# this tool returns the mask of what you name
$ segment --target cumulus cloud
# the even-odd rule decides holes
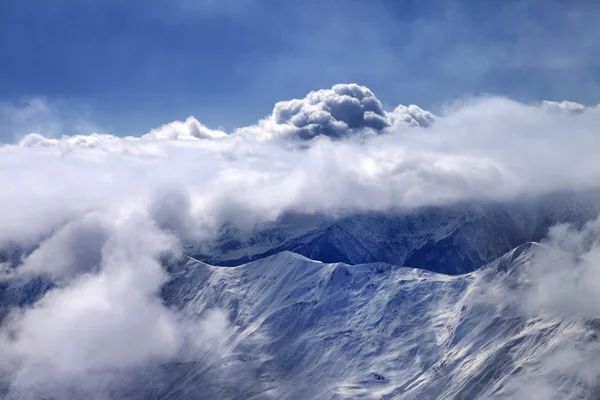
[[[47,138],[39,134],[28,135],[17,145],[1,145],[0,152],[0,250],[9,246],[28,249],[13,274],[43,274],[54,280],[57,286],[31,307],[14,311],[2,326],[0,337],[1,367],[10,378],[14,391],[73,381],[113,370],[177,359],[188,343],[212,343],[226,334],[227,323],[221,314],[210,314],[202,326],[165,307],[157,294],[168,277],[160,262],[166,257],[177,257],[183,244],[213,239],[228,221],[246,229],[277,219],[288,212],[340,214],[350,212],[410,208],[477,200],[499,200],[563,190],[595,189],[600,187],[600,163],[598,159],[600,113],[593,109],[567,114],[539,105],[528,105],[502,98],[481,98],[454,105],[438,117],[415,106],[400,106],[388,113],[369,89],[356,85],[336,85],[331,89],[312,92],[303,99],[277,103],[272,114],[254,126],[242,128],[230,134],[206,128],[193,118],[168,124],[138,138],[95,134]]]
[[[430,112],[426,111],[415,105],[403,106],[405,105],[398,105],[391,113],[385,113],[391,126],[396,126],[404,124],[411,127],[427,127],[434,123],[436,116]]]
[[[368,88],[355,84],[338,84],[329,89],[314,91],[310,92],[305,98],[279,102],[275,104],[272,114],[255,126],[240,129],[239,132],[247,132],[259,136],[270,137],[280,135],[289,136],[306,140],[322,135],[332,138],[341,138],[355,133],[368,131],[379,134],[394,125],[403,124],[410,126],[423,127],[429,126],[436,119],[432,113],[425,111],[414,105],[408,107],[401,105],[391,112],[386,112],[378,98]]]
[[[183,122],[179,121],[175,121],[152,130],[148,133],[142,136],[143,139],[215,139],[225,137],[226,133],[219,130],[212,130],[208,128],[195,119],[194,117],[190,116]]]
[[[66,135],[56,138],[44,136],[38,133],[29,133],[18,142],[22,147],[57,147],[66,152],[73,148],[84,148],[125,152],[129,151],[136,152],[130,144],[140,141],[145,142],[153,142],[159,140],[179,140],[218,139],[228,136],[225,132],[218,130],[212,130],[203,125],[193,117],[189,117],[184,121],[175,121],[152,130],[146,134],[139,137],[118,137],[108,134],[93,133],[85,135],[80,134],[76,135]]]

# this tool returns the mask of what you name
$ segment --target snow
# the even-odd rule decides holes
[[[513,250],[476,272],[457,276],[450,276],[413,268],[407,268],[379,262],[355,265],[316,262],[288,251],[236,267],[217,267],[188,260],[184,273],[177,275],[165,293],[168,303],[177,306],[187,315],[199,315],[215,307],[227,310],[239,341],[235,352],[240,360],[252,360],[259,363],[260,378],[266,389],[259,398],[304,399],[343,399],[502,398],[512,396],[503,385],[518,370],[526,371],[539,362],[539,358],[558,344],[569,329],[579,330],[580,326],[542,318],[526,318],[509,307],[502,307],[490,300],[486,294],[513,281],[523,282],[533,253],[541,245],[529,243]]]

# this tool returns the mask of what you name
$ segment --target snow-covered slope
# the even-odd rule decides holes
[[[197,316],[214,308],[226,309],[235,330],[234,348],[227,362],[246,363],[253,368],[257,398],[297,399],[332,399],[353,398],[376,399],[435,399],[524,398],[517,380],[553,373],[544,369],[542,359],[569,341],[589,339],[598,330],[584,321],[560,321],[540,316],[526,317],[513,302],[495,298],[493,294],[511,290],[516,296],[526,289],[528,268],[534,253],[540,249],[540,245],[529,243],[516,248],[473,274],[450,276],[382,263],[355,265],[319,263],[288,251],[235,268],[215,267],[191,259],[163,291],[166,301],[188,315]],[[590,393],[592,388],[572,377],[556,375],[563,392],[555,392],[556,398],[567,398],[565,393]],[[171,384],[180,392],[194,391],[193,382],[182,381]],[[227,379],[221,388],[213,388],[225,399],[227,392]]]
[[[596,340],[600,332],[600,323],[594,320],[557,320],[544,315],[527,315],[520,307],[521,297],[528,291],[530,267],[534,256],[541,251],[559,259],[563,253],[534,243],[528,243],[514,249],[475,272],[454,276],[378,262],[365,264],[322,263],[288,251],[236,267],[211,266],[188,257],[186,262],[170,265],[171,278],[161,291],[165,304],[177,310],[181,319],[191,321],[205,317],[216,310],[223,310],[231,324],[220,345],[166,364],[134,368],[112,383],[108,398],[128,399],[469,399],[589,398],[595,389],[594,381],[555,370],[546,360],[562,348]],[[33,302],[48,288],[35,281],[28,285],[10,284],[0,288],[1,299],[13,306]],[[556,388],[536,398],[530,392],[532,378],[557,382]],[[33,398],[11,391],[11,399]],[[74,392],[67,392],[72,399],[89,398]]]
[[[94,399],[329,399],[585,399],[600,395],[595,370],[576,372],[555,367],[559,356],[578,363],[580,353],[600,337],[600,319],[556,318],[545,311],[529,313],[523,309],[534,278],[530,275],[537,255],[542,253],[555,264],[565,253],[527,240],[546,236],[547,227],[557,222],[569,221],[579,225],[596,214],[594,201],[566,196],[510,204],[427,209],[408,214],[351,215],[341,219],[290,217],[241,240],[240,232],[229,226],[217,252],[207,257],[226,262],[239,262],[238,257],[256,259],[235,267],[209,265],[197,259],[188,246],[184,260],[164,262],[170,278],[160,292],[163,301],[189,329],[184,340],[212,337],[203,330],[212,313],[224,312],[230,327],[216,330],[223,337],[186,354],[187,342],[182,347],[184,353],[156,363],[145,363],[119,371],[119,378],[102,386],[98,396],[61,387],[61,392],[32,391],[20,392],[0,377],[0,398],[18,400],[39,398]],[[56,284],[44,277],[10,276],[0,282],[0,323],[11,310],[35,304]],[[0,255],[0,261],[11,269],[23,259],[18,249]]]

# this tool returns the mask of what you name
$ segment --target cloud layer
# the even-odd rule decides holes
[[[37,134],[28,135],[17,145],[3,145],[0,175],[9,196],[1,199],[5,232],[0,234],[2,241],[37,240],[83,212],[103,210],[120,213],[133,209],[147,211],[163,226],[188,239],[211,236],[223,223],[232,220],[243,226],[274,220],[286,212],[331,213],[416,207],[480,199],[497,200],[561,190],[596,188],[600,179],[600,166],[595,153],[600,144],[595,128],[600,121],[598,108],[575,107],[578,113],[563,112],[563,106],[529,105],[502,98],[479,98],[451,105],[437,118],[415,106],[400,106],[387,113],[370,90],[357,85],[337,85],[330,89],[312,92],[303,99],[277,103],[272,114],[254,126],[241,128],[229,134],[207,128],[191,117],[184,122],[172,122],[140,137],[121,137],[99,134],[47,138]],[[30,218],[43,222],[36,224],[22,223]]]
[[[0,197],[0,251],[9,248],[34,249],[7,278],[42,274],[58,285],[35,304],[11,314],[0,329],[0,352],[5,356],[0,366],[10,377],[12,387],[22,390],[56,383],[149,363],[177,359],[183,347],[190,348],[189,325],[203,322],[183,320],[178,313],[163,306],[157,294],[167,278],[161,261],[181,255],[181,244],[213,239],[223,224],[231,221],[243,229],[274,220],[289,212],[339,214],[355,212],[440,205],[466,201],[500,200],[564,190],[600,188],[600,162],[598,158],[600,114],[597,108],[524,104],[503,98],[479,98],[451,105],[438,117],[415,106],[400,106],[388,113],[370,90],[352,83],[309,93],[305,98],[277,103],[272,114],[253,126],[241,128],[229,134],[208,128],[193,118],[164,125],[140,137],[117,137],[103,133],[49,138],[36,133],[25,136],[18,144],[0,146],[0,182],[4,195]],[[193,332],[206,332],[193,340],[198,348],[228,334],[226,320],[216,311],[216,333],[205,327]]]

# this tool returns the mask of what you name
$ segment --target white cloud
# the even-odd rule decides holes
[[[80,274],[92,271],[100,266],[102,258],[101,252],[109,234],[109,224],[96,214],[91,214],[70,222],[56,230],[54,234],[40,244],[23,262],[19,269],[21,273],[34,275],[48,272],[54,279],[71,278]]]
[[[579,228],[568,224],[553,226],[541,246],[535,247],[531,261],[510,272],[518,279],[507,280],[510,284],[490,289],[495,296],[486,296],[499,306],[512,305],[531,325],[542,320],[548,325],[547,335],[540,335],[535,342],[543,347],[536,354],[536,362],[531,365],[521,364],[522,372],[507,377],[503,383],[504,390],[514,398],[547,398],[551,399],[566,398],[587,398],[594,392],[600,370],[597,361],[600,351],[600,344],[597,340],[600,329],[598,318],[600,311],[600,216]]]
[[[195,360],[194,352],[212,350],[224,340],[228,325],[222,314],[216,310],[208,314],[205,320],[183,320],[173,311],[164,306],[157,294],[168,278],[159,261],[160,256],[179,253],[177,238],[159,229],[152,221],[142,214],[136,214],[123,219],[107,230],[105,222],[96,217],[87,217],[71,223],[56,233],[25,261],[23,268],[30,272],[45,270],[53,274],[71,273],[65,284],[49,291],[42,299],[31,307],[13,311],[0,329],[0,350],[3,355],[0,367],[3,376],[11,376],[11,388],[17,393],[29,390],[48,395],[69,386],[95,393],[102,389],[96,386],[109,384],[110,375],[117,379],[120,372],[137,366],[165,362],[183,357],[180,353],[185,343],[185,358]],[[79,269],[79,275],[72,274],[72,269]]]
[[[212,130],[208,128],[195,119],[194,117],[190,116],[183,122],[179,121],[175,121],[152,130],[148,133],[141,137],[144,139],[215,139],[225,137],[226,133],[219,130]]]
[[[9,142],[20,139],[28,133],[37,133],[46,137],[56,137],[67,134],[88,134],[100,130],[97,126],[89,120],[89,112],[80,106],[64,101],[51,101],[38,97],[33,97],[16,104],[0,102],[0,141]]]
[[[225,132],[218,130],[211,130],[199,122],[193,117],[188,117],[184,122],[180,121],[175,121],[152,130],[146,134],[139,137],[119,137],[108,134],[103,134],[93,133],[86,135],[74,135],[70,136],[66,135],[56,138],[49,138],[37,133],[32,133],[28,134],[19,141],[19,145],[23,147],[51,147],[60,148],[63,152],[67,152],[73,149],[85,148],[111,152],[118,152],[125,153],[130,152],[139,154],[136,150],[135,143],[141,141],[146,143],[161,140],[187,140],[210,139],[219,139],[228,136]],[[139,149],[144,146],[138,146]]]
[[[561,110],[575,114],[580,113],[586,110],[586,106],[582,104],[570,101],[563,101],[559,102],[553,101],[548,101],[546,100],[542,102],[542,107],[550,109]]]
[[[427,127],[433,124],[436,119],[435,115],[428,111],[426,111],[415,105],[403,106],[405,105],[399,105],[390,113],[386,114],[391,125],[396,125],[405,124],[412,127]]]
[[[600,291],[600,218],[587,223],[580,229],[567,224],[558,225],[551,228],[545,243],[553,248],[561,249],[561,252],[545,251],[538,252],[532,271],[535,284],[526,303],[532,313],[543,312],[549,312],[561,318],[569,319],[574,317],[595,318],[600,314],[600,299],[597,295]]]
[[[141,138],[122,138],[98,134],[47,139],[38,135],[28,136],[17,146],[0,147],[3,167],[0,174],[6,192],[12,194],[0,199],[0,209],[7,210],[1,218],[6,234],[5,240],[43,235],[47,225],[53,226],[83,212],[109,208],[148,208],[154,203],[162,205],[150,211],[161,225],[186,237],[207,236],[225,221],[230,219],[247,226],[274,219],[288,211],[333,213],[356,210],[383,210],[394,207],[416,207],[483,198],[497,200],[558,190],[598,188],[600,180],[600,166],[595,153],[600,144],[594,129],[600,121],[600,114],[591,108],[574,115],[500,98],[475,99],[448,109],[442,116],[436,118],[415,106],[398,108],[390,113],[384,113],[370,91],[358,86],[341,85],[335,90],[314,92],[305,100],[280,103],[273,115],[256,126],[241,129],[229,135],[192,133],[201,125],[192,119],[167,125]],[[305,120],[315,107],[326,114],[323,125],[310,128],[316,130],[357,123],[359,127],[345,140],[331,140],[322,134],[309,142],[285,140],[290,132],[293,138],[299,128],[290,122],[299,116]],[[364,125],[365,112],[382,113],[390,122],[383,135],[372,135],[373,129]],[[415,120],[433,121],[428,128],[410,128]],[[214,138],[210,140],[178,140],[198,137]],[[42,224],[22,223],[34,217]]]

